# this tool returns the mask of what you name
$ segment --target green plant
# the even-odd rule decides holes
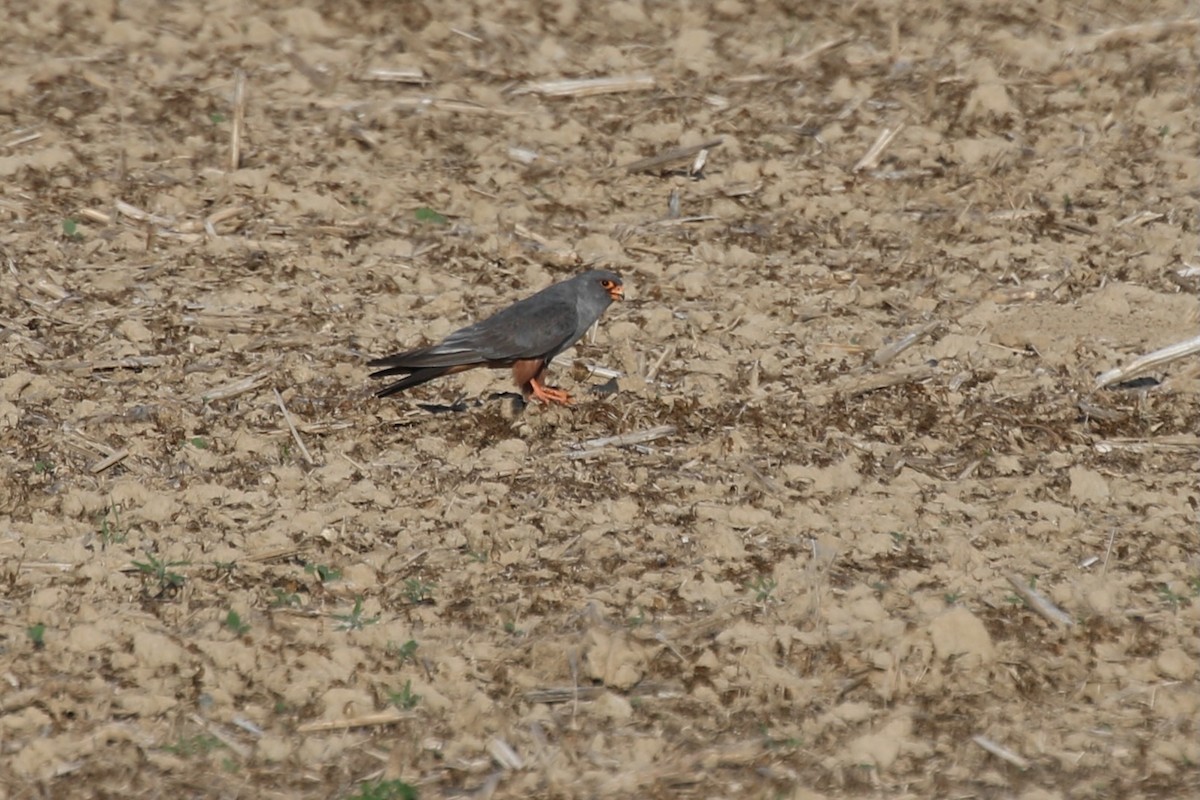
[[[224,748],[227,746],[214,736],[203,734],[184,738],[182,735],[174,745],[164,745],[162,749],[175,755],[183,757],[189,757],[195,755],[206,755],[215,750]]]
[[[208,116],[211,123],[215,125],[218,125],[224,122],[226,118],[222,113],[218,112],[210,112]]]
[[[448,219],[443,215],[428,207],[420,207],[416,209],[414,216],[417,221],[424,224],[445,225],[448,223]]]
[[[209,443],[202,437],[196,436],[185,440],[185,444],[190,444],[197,449],[206,450],[209,448]]]
[[[407,680],[403,688],[400,692],[389,692],[388,697],[389,703],[403,710],[411,710],[418,704],[421,698],[419,694],[412,692],[411,680]]]
[[[74,241],[78,241],[82,239],[82,234],[78,228],[78,221],[70,217],[66,217],[62,222],[62,230],[65,238]]]
[[[44,624],[39,622],[27,627],[26,633],[35,650],[42,650],[45,646],[44,638],[46,627]]]
[[[433,584],[427,584],[415,578],[410,578],[405,581],[404,586],[405,595],[411,604],[418,604],[432,600],[432,590],[437,587]]]
[[[36,460],[34,463],[34,473],[40,475],[54,472],[55,466],[53,462],[46,460]]]
[[[410,639],[402,645],[398,645],[393,642],[389,643],[386,648],[386,653],[399,659],[401,663],[411,662],[415,662],[416,652],[419,646],[416,640]]]
[[[341,572],[333,568],[326,565],[309,563],[305,565],[304,570],[307,574],[315,575],[321,583],[326,583],[340,579]]]
[[[158,584],[159,592],[164,593],[179,589],[186,582],[184,577],[171,568],[190,565],[190,561],[176,561],[164,562],[159,560],[152,554],[147,553],[147,562],[133,562],[134,565],[144,577],[153,578]]]
[[[1014,605],[1024,605],[1028,607],[1027,601],[1022,597],[1016,594],[1010,594],[1005,597],[1005,602]],[[1036,588],[1037,577],[1033,575],[1027,576],[1027,585],[1032,590]]]
[[[1175,591],[1167,584],[1163,583],[1158,586],[1158,594],[1161,600],[1173,609],[1177,609],[1183,606],[1190,605],[1190,599],[1186,596]]]
[[[223,625],[239,636],[246,633],[250,630],[250,626],[242,620],[237,612],[231,609],[228,612],[223,622]]]
[[[271,603],[271,607],[275,608],[292,607],[298,606],[302,603],[299,595],[295,593],[289,593],[282,589],[276,587],[272,589],[274,597]]]
[[[417,792],[414,787],[400,780],[379,780],[361,786],[358,793],[347,797],[346,800],[417,800]]]
[[[769,749],[794,749],[798,748],[802,745],[802,741],[799,737],[791,736],[780,738],[775,738],[771,733],[765,724],[761,728],[761,733],[763,737],[765,746]]]
[[[773,592],[777,587],[777,581],[764,576],[760,576],[753,581],[747,584],[747,588],[755,593],[756,602],[764,603],[769,601]]]
[[[361,596],[357,596],[355,602],[353,609],[349,614],[335,616],[340,622],[339,628],[343,630],[361,630],[367,625],[374,624],[379,621],[380,617],[378,616],[367,618],[363,617],[363,602]]]
[[[113,544],[120,544],[126,542],[126,535],[121,528],[119,506],[113,505],[106,508],[96,519],[96,523],[99,529],[99,534],[103,549]],[[110,514],[113,519],[110,523]]]

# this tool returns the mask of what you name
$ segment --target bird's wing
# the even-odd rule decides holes
[[[442,344],[446,346],[472,349],[489,362],[506,362],[543,357],[557,352],[574,333],[577,321],[575,303],[554,296],[536,295],[511,306],[481,322],[463,329],[448,337]]]
[[[576,330],[576,312],[574,304],[557,298],[536,295],[506,308],[484,320],[456,331],[437,344],[371,361],[368,366],[390,368],[387,374],[422,369],[480,364],[504,365],[519,360],[545,357],[555,354],[571,344]]]

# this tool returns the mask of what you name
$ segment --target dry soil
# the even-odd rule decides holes
[[[906,0],[851,3],[719,2],[193,2],[49,0],[5,5],[0,51],[0,797],[403,797],[431,797],[1176,798],[1200,796],[1200,520],[1200,359],[1182,358],[1101,390],[1096,375],[1198,332],[1200,25],[1195,4]],[[579,400],[572,408],[520,408],[503,373],[469,372],[382,402],[372,397],[365,360],[431,339],[593,263],[621,270],[630,293],[554,374]],[[710,141],[706,158],[646,159]],[[1047,600],[1041,611],[1018,596],[1010,577]],[[645,441],[594,442],[656,429]]]

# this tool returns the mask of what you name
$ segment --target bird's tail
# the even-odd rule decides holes
[[[386,397],[445,375],[460,372],[486,362],[472,349],[448,345],[444,342],[433,346],[398,353],[369,361],[367,367],[378,368],[369,377],[378,378],[402,375],[406,377],[376,392],[377,397]]]
[[[382,378],[397,375],[407,375],[402,379],[390,384],[379,390],[375,393],[378,398],[386,397],[427,382],[447,374],[457,371],[454,367],[443,367],[415,368],[400,366],[394,366],[371,373],[370,378]]]

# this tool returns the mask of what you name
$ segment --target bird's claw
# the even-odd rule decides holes
[[[563,405],[569,405],[573,404],[572,398],[566,391],[551,387],[545,386],[537,381],[531,381],[530,386],[532,390],[532,397],[544,403],[551,404],[555,403]]]

